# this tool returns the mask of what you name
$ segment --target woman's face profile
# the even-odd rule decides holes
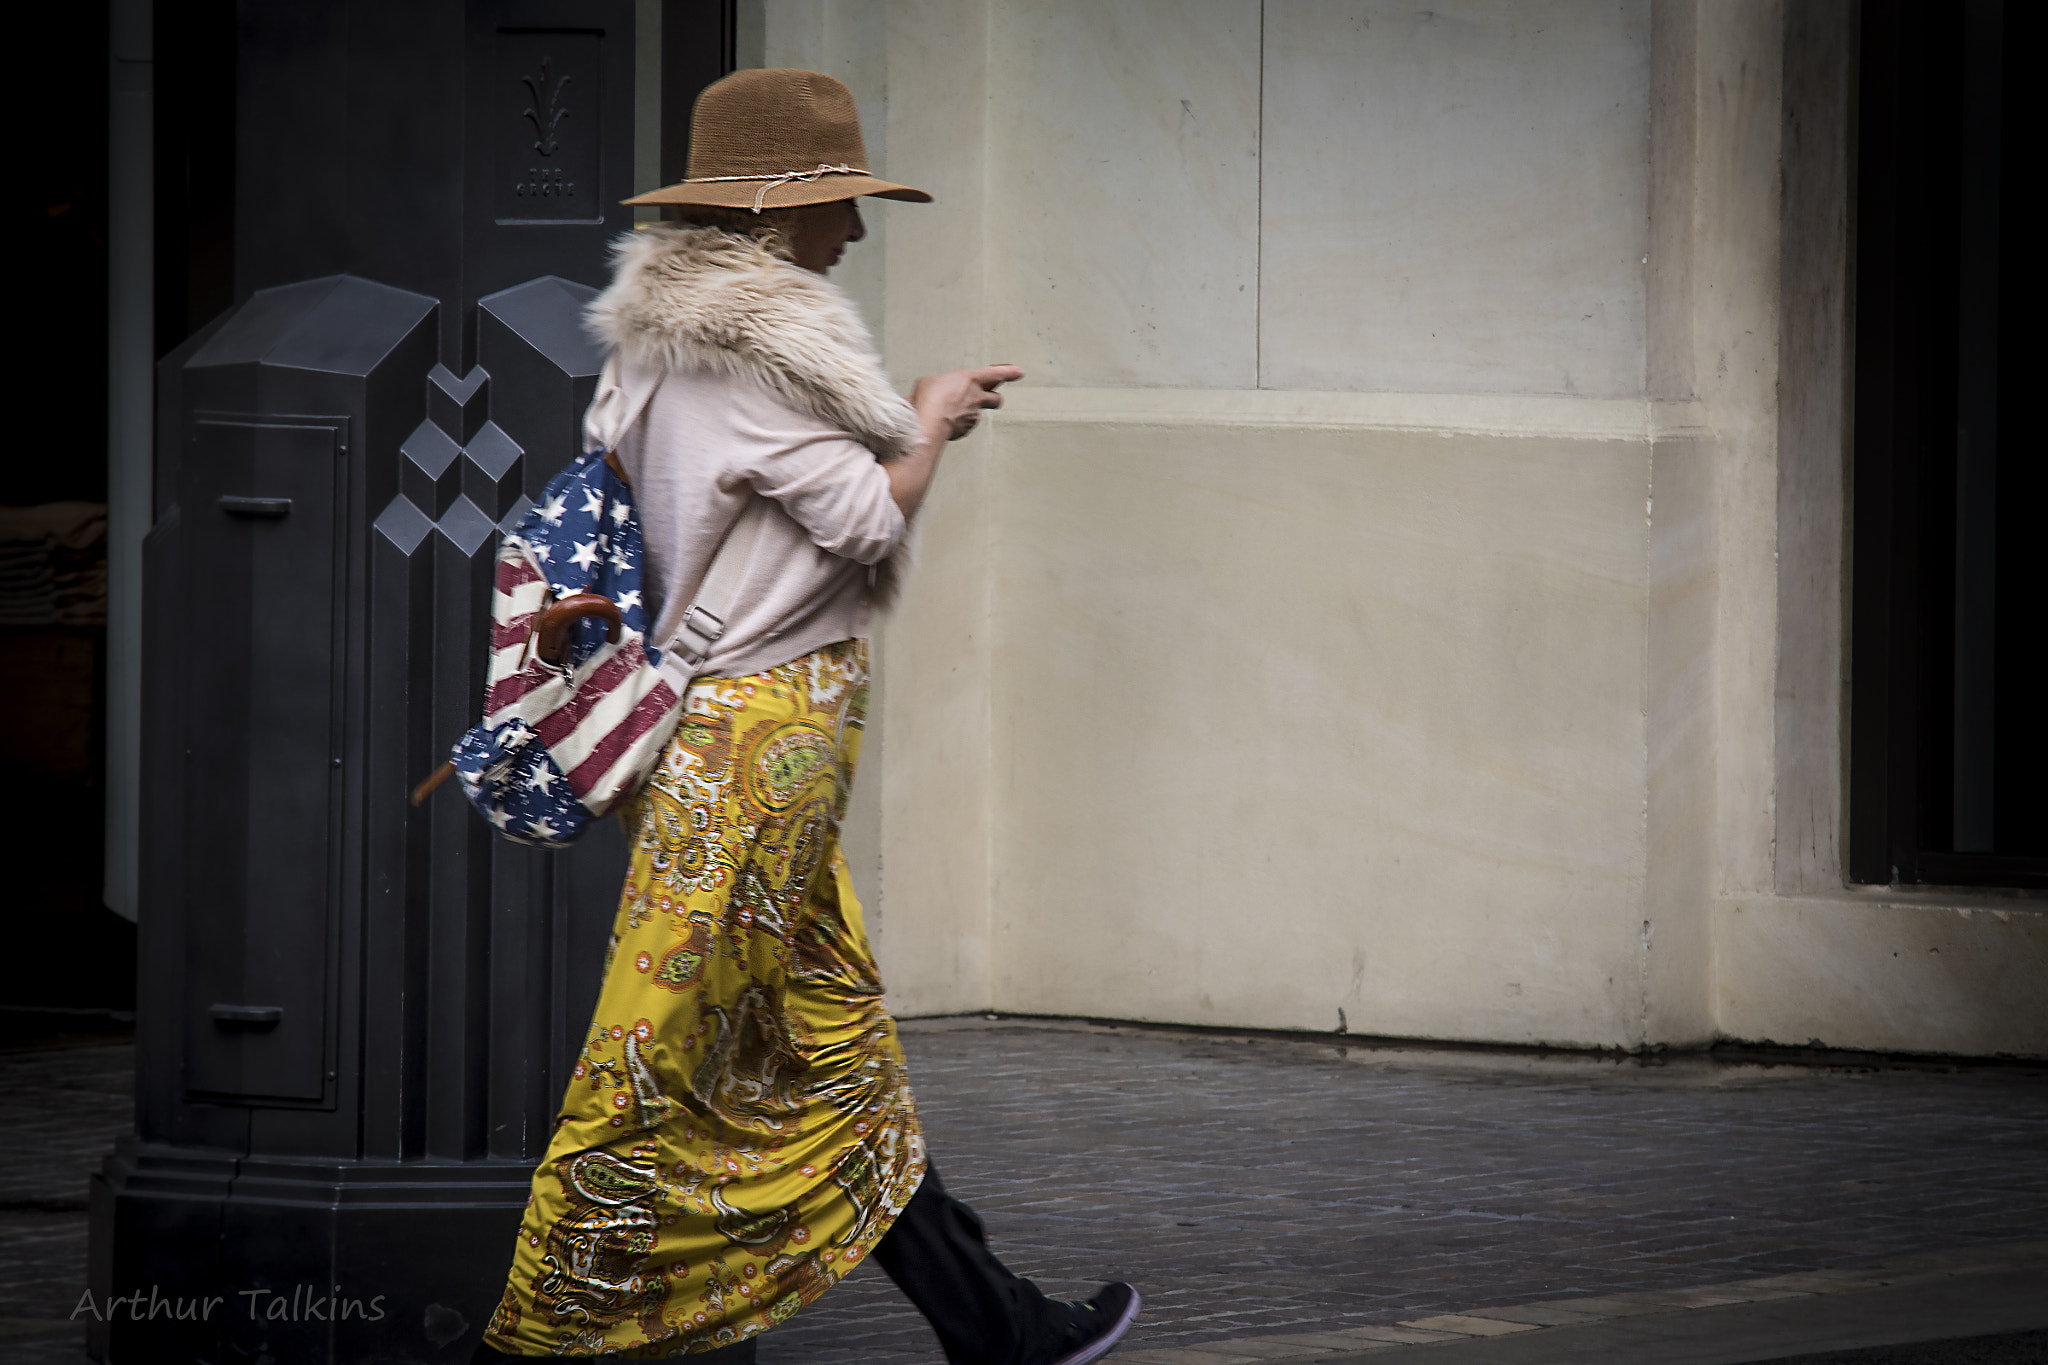
[[[848,199],[821,204],[805,206],[796,211],[791,245],[794,263],[823,276],[840,261],[846,244],[864,239],[865,229],[855,200]]]

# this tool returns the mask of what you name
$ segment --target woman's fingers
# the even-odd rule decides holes
[[[920,379],[913,390],[913,403],[922,412],[928,411],[944,420],[950,429],[950,439],[958,439],[974,428],[982,411],[1002,407],[1002,396],[996,391],[999,385],[1021,379],[1025,373],[1019,366],[995,364]]]
[[[1018,366],[999,364],[982,367],[969,372],[975,384],[979,385],[978,403],[981,408],[992,409],[1002,406],[1003,398],[996,388],[1001,384],[1021,379],[1024,373]]]

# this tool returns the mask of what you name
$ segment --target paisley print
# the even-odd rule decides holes
[[[689,936],[666,951],[653,971],[652,982],[660,988],[681,993],[694,987],[701,973],[705,957],[705,936],[694,929]]]
[[[727,1345],[785,1322],[867,1256],[913,1194],[925,1168],[922,1136],[878,974],[838,844],[838,829],[859,751],[866,701],[866,644],[848,640],[752,678],[700,680],[655,775],[633,813],[634,845],[600,1001],[569,1083],[552,1143],[535,1176],[504,1298],[485,1339],[513,1354],[660,1358]]]
[[[747,765],[750,796],[764,810],[779,812],[787,809],[811,787],[816,776],[834,766],[836,746],[830,734],[813,724],[799,722],[763,726],[747,743]]]

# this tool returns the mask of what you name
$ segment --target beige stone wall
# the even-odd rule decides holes
[[[1460,433],[1266,418],[1271,394],[1238,393],[1240,411],[1189,415],[1170,393],[1041,390],[1022,394],[997,431],[990,458],[995,789],[991,1001],[1004,1009],[1391,1034],[1613,1045],[1632,1038],[1637,1012],[1635,920],[1643,894],[1642,659],[1648,446],[1638,439]]]
[[[851,276],[898,376],[1002,359],[1032,371],[999,417],[952,451],[920,526],[922,567],[879,643],[884,672],[848,842],[902,1013],[1001,1010],[1479,1040],[1635,1047],[1740,1039],[1915,1051],[2048,1053],[2048,938],[2039,901],[1846,889],[1834,845],[1841,803],[1846,11],[1757,0],[1405,4],[1315,0],[753,0],[741,28],[758,61],[830,69],[854,84],[884,173],[934,191],[934,206],[877,206]]]

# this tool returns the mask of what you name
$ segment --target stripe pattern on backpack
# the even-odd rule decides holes
[[[646,643],[649,621],[642,595],[642,540],[629,489],[597,451],[580,456],[558,476],[502,543],[496,565],[484,718],[455,748],[451,763],[472,804],[509,840],[551,848],[567,847],[592,817],[601,817],[634,791],[666,741],[682,708],[681,692],[660,670],[661,652]],[[549,604],[579,593],[598,593],[618,606],[622,622],[613,641],[606,622],[588,617],[572,625],[568,656],[559,664],[542,659],[536,647],[539,616]]]

